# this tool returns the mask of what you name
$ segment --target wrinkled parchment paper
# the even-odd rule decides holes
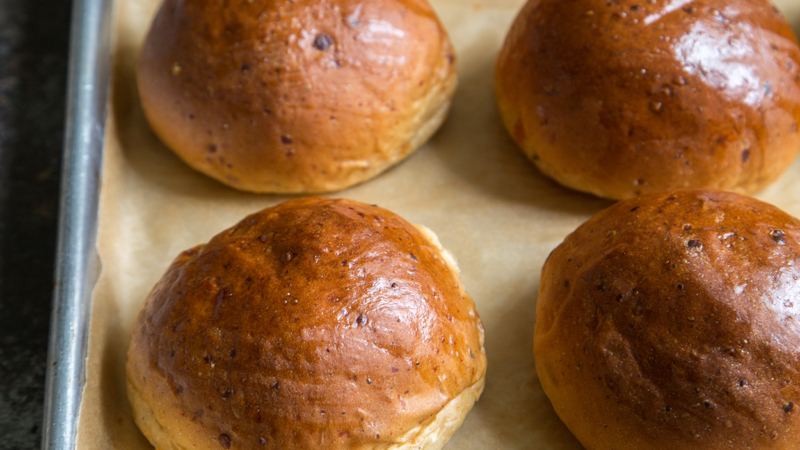
[[[446,449],[507,449],[578,450],[582,448],[556,416],[537,379],[532,352],[534,315],[541,266],[549,253],[566,235],[610,202],[565,189],[542,176],[514,145],[502,127],[493,99],[493,62],[507,30],[523,0],[433,0],[433,4],[449,32],[458,53],[459,85],[448,120],[431,141],[400,165],[370,182],[333,195],[377,204],[434,230],[460,263],[463,283],[475,300],[485,328],[489,364],[484,394]],[[103,269],[94,293],[85,391],[80,415],[78,449],[152,449],[133,422],[125,390],[125,360],[130,327],[147,293],[179,252],[205,241],[250,213],[283,201],[290,197],[247,194],[226,187],[188,168],[159,142],[147,126],[138,102],[133,69],[138,50],[159,0],[117,0],[115,62],[101,196],[98,249]],[[758,196],[800,217],[800,161],[776,183]],[[796,29],[800,32],[800,0],[777,0]]]

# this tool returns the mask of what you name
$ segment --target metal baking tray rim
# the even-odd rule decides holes
[[[86,363],[91,297],[100,267],[96,247],[100,182],[107,113],[107,104],[111,67],[111,37],[113,0],[75,0],[72,11],[66,111],[56,264],[46,376],[42,445],[43,450],[70,450],[76,447],[78,415],[86,379]]]

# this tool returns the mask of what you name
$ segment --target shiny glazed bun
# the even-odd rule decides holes
[[[767,0],[709,0],[687,1],[659,0],[529,0],[512,26],[496,63],[496,97],[505,125],[519,146],[544,174],[571,188],[618,200],[650,192],[675,188],[714,188],[750,193],[763,188],[782,174],[800,151],[800,47],[785,17]]]
[[[446,116],[456,84],[455,57],[448,36],[426,0],[289,0],[165,0],[146,38],[137,66],[138,87],[144,112],[154,132],[190,166],[230,186],[246,191],[292,193],[334,191],[372,178],[410,154],[434,133]]]
[[[181,253],[151,292],[133,327],[127,362],[128,392],[137,425],[157,449],[440,449],[453,434],[482,392],[486,364],[482,326],[472,301],[460,283],[454,261],[428,229],[413,226],[388,210],[347,200],[308,198],[293,200],[252,215],[204,245]]]
[[[559,416],[588,450],[676,450],[758,449],[796,450],[800,441],[800,222],[772,205],[741,195],[711,190],[677,190],[643,196],[615,204],[581,226],[554,250],[544,265],[538,300],[534,344],[537,371],[543,387]]]

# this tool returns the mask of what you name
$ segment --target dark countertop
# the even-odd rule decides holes
[[[40,447],[46,357],[56,241],[58,198],[65,102],[67,58],[71,2],[63,0],[3,0],[0,4],[0,437],[0,448],[4,450],[36,449]]]

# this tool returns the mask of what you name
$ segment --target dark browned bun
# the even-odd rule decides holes
[[[506,127],[521,148],[543,173],[568,187],[612,199],[622,199],[658,190],[681,188],[716,188],[751,194],[777,179],[800,152],[800,47],[785,17],[767,0],[708,0],[686,1],[660,0],[530,0],[522,9],[509,32],[496,64],[496,98]]]
[[[435,236],[423,227],[416,227],[387,210],[351,201],[314,197],[289,201],[250,216],[204,245],[182,252],[153,289],[134,324],[127,362],[128,392],[137,425],[157,449],[422,449],[440,449],[457,429],[483,389],[486,360],[483,344],[483,329],[473,303],[461,285],[452,257],[440,246]]]
[[[747,449],[796,450],[800,439],[800,221],[773,206],[742,195],[711,190],[675,190],[628,199],[602,211],[566,238],[552,253],[543,267],[535,326],[534,351],[539,378],[558,415],[588,450],[694,450]]]
[[[456,84],[455,56],[447,35],[427,0],[297,0],[293,1],[275,0],[165,0],[146,38],[137,65],[138,86],[143,110],[155,134],[191,167],[239,190],[288,193],[335,191],[372,178],[410,154],[434,133],[446,116]]]

